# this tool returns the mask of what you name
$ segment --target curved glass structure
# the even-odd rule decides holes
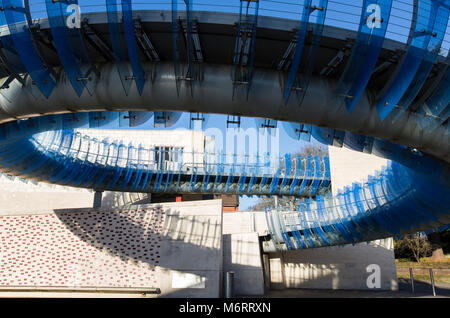
[[[417,231],[447,228],[450,212],[450,128],[449,60],[450,33],[448,0],[303,0],[235,0],[231,1],[177,0],[155,2],[136,0],[53,1],[1,0],[0,17],[0,170],[6,173],[64,185],[114,191],[184,193],[226,193],[266,195],[287,195],[303,198],[293,210],[268,212],[267,217],[274,243],[281,249],[309,248],[359,242]],[[241,116],[257,117],[256,126],[272,129],[281,121],[289,136],[300,141],[314,138],[325,145],[342,146],[390,159],[393,163],[363,183],[349,185],[332,198],[326,195],[331,183],[329,159],[315,156],[300,157],[293,154],[278,158],[264,153],[240,158],[234,153],[184,153],[179,149],[149,148],[116,140],[99,140],[76,133],[75,128],[114,128],[135,127],[153,118],[155,126],[170,127],[178,121],[183,111],[191,113],[189,127],[207,127],[209,112],[229,115],[226,125],[239,127]]]

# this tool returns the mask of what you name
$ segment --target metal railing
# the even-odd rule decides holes
[[[274,156],[269,153],[261,154],[214,153],[205,151],[185,151],[183,147],[159,146],[147,148],[130,144],[126,145],[120,141],[111,142],[107,139],[101,140],[83,135],[78,132],[73,133],[60,131],[47,131],[47,132],[34,135],[31,139],[37,149],[49,156],[61,156],[90,163],[106,164],[124,168],[130,166],[135,169],[143,168],[147,170],[176,171],[182,171],[188,173],[195,169],[199,172],[214,174],[235,174],[239,175],[252,174],[259,176],[268,175],[282,177],[289,177],[330,179],[329,165],[327,165],[328,157],[296,156],[289,154],[280,157]]]
[[[350,30],[357,31],[359,26],[362,11],[363,1],[345,1],[331,0],[328,1],[325,25],[335,26]],[[408,41],[411,26],[413,23],[414,0],[393,0],[388,25],[386,38],[405,43]],[[265,16],[283,18],[295,20],[300,20],[305,4],[301,1],[291,0],[259,0],[259,16]],[[239,13],[240,5],[240,0],[230,0],[226,1],[220,0],[194,0],[192,4],[192,11],[204,11],[230,13]],[[135,11],[144,10],[165,10],[170,11],[172,7],[172,1],[165,0],[148,1],[150,0],[135,0],[131,2]],[[78,3],[81,13],[100,12],[106,12],[106,2],[103,0],[79,0]],[[47,13],[45,1],[39,0],[34,1],[30,0],[30,7],[31,15],[33,19],[47,18]],[[447,28],[446,35],[444,39],[442,56],[446,56],[450,45],[450,28]],[[184,5],[184,1],[178,0],[179,6]],[[427,12],[422,12],[418,14],[424,14]],[[120,5],[120,1],[116,2]]]
[[[337,196],[317,196],[315,200],[307,199],[300,199],[295,207],[273,207],[266,210],[267,221],[274,245],[279,249],[284,250],[346,244],[374,240],[372,239],[391,237],[419,231],[429,224],[433,224],[433,229],[439,231],[447,229],[450,225],[443,223],[439,227],[434,223],[441,212],[440,207],[429,205],[432,201],[443,196],[437,194],[446,192],[438,183],[432,182],[396,163],[392,163],[363,184],[354,184],[352,188],[348,187],[339,192]]]

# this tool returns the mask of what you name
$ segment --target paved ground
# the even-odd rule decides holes
[[[431,283],[415,281],[415,293],[411,293],[411,286],[409,280],[405,279],[398,279],[399,291],[367,291],[345,290],[321,290],[299,289],[274,290],[268,291],[264,297],[275,298],[398,298],[409,298],[413,297],[422,298],[434,297],[432,291]],[[436,297],[450,298],[450,284],[440,283],[436,283]]]
[[[411,286],[409,280],[400,278],[398,281],[399,287],[399,291],[372,291],[342,290],[327,290],[295,289],[275,290],[267,291],[263,298],[433,298],[431,283],[415,281],[415,293],[411,293]],[[11,297],[16,298],[44,298],[48,297],[53,298],[109,298],[152,298],[156,296],[150,294],[144,295],[137,293],[95,293],[43,292],[0,292],[0,298],[7,298]],[[450,284],[442,283],[436,283],[436,298],[450,298]],[[253,295],[251,298],[255,298]]]

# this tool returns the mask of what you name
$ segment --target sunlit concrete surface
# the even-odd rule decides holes
[[[62,186],[29,180],[11,176],[0,174],[0,215],[23,214],[40,212],[45,213],[51,210],[62,209],[92,208],[94,200],[94,191],[80,188]],[[104,191],[102,197],[102,207],[115,207],[134,204],[148,203],[151,194],[141,193],[132,193]]]
[[[340,246],[305,249],[275,253],[269,253],[270,261],[271,287],[276,289],[293,288],[320,289],[348,289],[365,290],[369,289],[366,282],[368,277],[367,266],[375,264],[380,267],[380,290],[397,290],[397,282],[394,251],[393,250],[393,238],[388,238],[371,242]],[[367,175],[380,169],[387,163],[385,159],[362,153],[358,153],[345,148],[329,147],[330,166],[332,189],[334,195],[345,186],[350,185],[354,182],[364,182]]]
[[[374,242],[358,244],[354,246],[350,245],[346,245],[342,247],[325,247],[312,249],[291,251],[280,254],[275,254],[271,255],[271,266],[277,266],[270,271],[273,277],[272,284],[275,289],[291,288],[318,289],[343,289],[366,290],[370,289],[367,285],[367,280],[371,273],[367,271],[367,267],[371,264],[377,264],[380,268],[380,287],[373,290],[393,290],[397,289],[397,281],[394,260],[394,256],[392,243],[392,239],[386,239]]]
[[[209,200],[207,201],[198,201],[164,204],[166,211],[166,217],[162,232],[163,236],[161,247],[161,263],[158,272],[162,297],[219,297],[221,293],[222,257],[222,200]]]
[[[264,295],[264,282],[261,253],[258,235],[255,231],[249,233],[229,234],[223,236],[223,246],[224,272],[234,272],[234,277],[235,281],[234,292],[235,295]]]
[[[381,171],[382,168],[387,165],[388,161],[387,159],[365,153],[352,150],[345,147],[340,148],[336,147],[328,147],[330,162],[330,169],[332,184],[332,194],[337,196],[338,189],[342,190],[346,186],[351,186],[353,182],[362,182],[367,181],[367,176],[374,175],[377,170]]]
[[[101,292],[105,295],[143,296],[150,297],[219,297],[222,260],[221,199],[201,202],[174,203],[133,206],[121,209],[71,209],[42,212],[5,215],[0,216],[0,233],[2,244],[0,271],[0,291],[5,295],[23,295],[38,296],[44,292],[57,293],[65,297],[69,291],[81,295],[92,295]]]

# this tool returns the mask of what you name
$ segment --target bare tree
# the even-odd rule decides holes
[[[422,236],[419,234],[414,234],[412,235],[408,235],[401,239],[396,242],[396,251],[399,253],[404,253],[405,251],[411,253],[414,258],[417,262],[420,262],[420,258],[428,256],[432,250],[431,245],[426,236]]]
[[[328,156],[328,149],[326,146],[310,144],[306,144],[298,151],[292,153],[293,159],[299,155],[303,158],[307,157],[307,156],[311,155],[312,157],[317,156],[321,158]],[[266,208],[271,208],[275,206],[275,201],[274,196],[269,196],[260,198],[255,205],[249,208],[250,211],[262,211]],[[278,197],[278,205],[283,206],[294,204],[297,200],[296,198],[287,196]],[[285,162],[282,160],[280,168],[283,169],[285,168]]]
[[[256,204],[249,208],[250,211],[264,211],[266,207],[267,208],[274,208],[275,206],[275,197],[273,196],[268,196],[266,197],[261,197]],[[281,197],[278,197],[278,203],[280,206],[284,206],[292,204],[296,204],[295,203],[297,199],[293,197],[285,196]]]
[[[296,154],[300,154],[304,156],[309,156],[307,155],[323,157],[328,155],[328,151],[327,147],[325,147],[318,145],[305,145],[302,150],[298,153]]]

